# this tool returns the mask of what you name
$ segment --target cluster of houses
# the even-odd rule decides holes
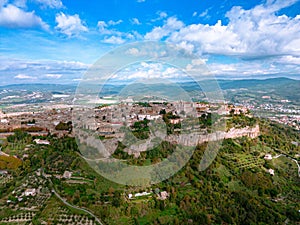
[[[0,110],[0,137],[6,137],[10,135],[15,129],[19,129],[28,130],[33,134],[31,135],[46,136],[49,132],[61,136],[69,133],[67,131],[61,130],[57,130],[56,127],[60,122],[66,123],[72,120],[72,111],[70,107],[66,109],[43,109],[38,112],[22,112],[4,113]]]
[[[118,138],[123,135],[120,132],[120,127],[124,126],[132,126],[135,122],[142,121],[146,119],[150,121],[162,119],[163,113],[172,113],[175,117],[170,119],[170,124],[180,124],[185,116],[190,115],[194,117],[199,117],[204,113],[215,112],[221,115],[228,115],[232,113],[236,114],[247,113],[248,109],[242,106],[224,105],[203,103],[189,102],[180,101],[169,103],[162,103],[152,102],[145,104],[134,103],[131,101],[126,101],[116,105],[109,105],[101,107],[95,109],[94,115],[92,115],[83,111],[78,113],[82,121],[78,121],[83,128],[96,131],[102,136],[109,138]]]
[[[150,120],[157,120],[162,117],[161,110],[165,110],[166,113],[171,112],[175,115],[190,115],[199,116],[204,113],[215,111],[220,114],[227,115],[233,112],[236,114],[248,112],[247,108],[241,106],[225,105],[221,107],[217,104],[178,101],[170,103],[162,102],[151,102],[144,104],[135,103],[132,99],[125,99],[121,104],[115,105],[108,105],[96,108],[93,114],[85,118],[84,123],[85,128],[92,130],[99,130],[105,135],[114,133],[125,123],[128,127],[137,121],[141,121],[145,119]],[[57,134],[58,136],[67,135],[73,135],[65,130],[57,130],[56,127],[60,122],[66,123],[72,120],[72,108],[44,108],[37,112],[22,112],[4,113],[0,110],[0,136],[7,137],[13,130],[18,129],[39,128],[39,130],[34,132],[32,130],[32,135],[47,135],[49,131],[52,134]],[[170,123],[177,124],[183,119],[175,118],[170,120]],[[42,142],[36,143],[46,144]]]

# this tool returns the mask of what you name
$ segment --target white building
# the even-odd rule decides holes
[[[135,196],[136,197],[146,196],[152,194],[147,192],[143,192],[141,193],[136,193]]]
[[[272,155],[270,154],[266,154],[264,157],[265,160],[272,160]]]
[[[167,199],[169,197],[169,193],[165,191],[164,191],[160,193],[160,199],[163,200]]]
[[[273,169],[269,169],[268,171],[273,177],[275,174]]]
[[[45,140],[36,139],[33,141],[37,144],[44,145],[48,145],[51,143],[49,141]]]
[[[0,122],[3,123],[8,124],[10,122],[6,119],[1,119]]]
[[[137,119],[141,121],[145,119],[150,120],[156,120],[162,117],[160,116],[162,115],[144,115],[140,114],[136,116],[139,118]]]
[[[36,194],[36,189],[35,188],[33,189],[26,189],[24,193],[25,196],[35,196]]]
[[[66,171],[65,171],[63,175],[63,178],[68,179],[70,179],[72,176],[72,172]]]

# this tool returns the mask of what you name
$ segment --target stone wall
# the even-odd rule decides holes
[[[187,146],[196,146],[197,144],[201,144],[205,142],[216,141],[224,139],[235,138],[243,137],[243,136],[251,138],[254,138],[258,136],[260,132],[259,125],[254,126],[256,127],[248,127],[242,128],[236,129],[238,128],[233,128],[226,132],[227,131],[219,131],[212,133],[205,134],[195,133],[176,135],[171,135],[167,136],[166,141]]]

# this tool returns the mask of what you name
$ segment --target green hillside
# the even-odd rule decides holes
[[[300,147],[292,143],[300,142],[299,133],[289,128],[260,119],[261,135],[256,139],[242,138],[224,140],[222,147],[213,163],[204,171],[199,171],[199,163],[205,150],[206,144],[198,146],[188,164],[175,175],[162,183],[148,187],[139,187],[121,186],[106,180],[92,170],[81,157],[73,138],[59,138],[52,136],[46,137],[52,144],[48,146],[32,145],[32,139],[19,140],[20,144],[30,146],[26,153],[30,156],[17,171],[9,171],[15,176],[6,182],[0,184],[0,221],[21,213],[30,213],[24,209],[13,211],[14,205],[5,203],[7,199],[15,200],[16,193],[22,190],[22,183],[29,183],[27,187],[34,187],[37,185],[31,179],[39,180],[43,185],[43,196],[48,196],[38,205],[32,220],[34,224],[39,224],[43,221],[50,221],[52,225],[61,221],[60,213],[73,218],[77,215],[95,222],[94,218],[84,212],[76,210],[65,205],[50,192],[51,188],[55,190],[72,205],[87,209],[92,212],[106,224],[228,224],[282,224],[286,222],[290,224],[297,224],[300,220],[300,179],[296,164],[291,159],[284,156],[268,161],[264,159],[265,154],[269,153],[273,155],[285,154],[293,158],[300,152]],[[23,155],[22,149],[17,151],[13,148],[18,143],[3,142],[4,151],[8,153],[12,151],[17,155]],[[35,197],[28,197],[17,205],[23,206],[35,204]],[[146,191],[150,193],[150,195],[129,199],[127,195]],[[36,173],[41,167],[46,174],[52,175],[52,178],[37,177]],[[61,175],[66,171],[72,171],[72,179],[58,178],[57,175]],[[161,200],[157,194],[165,190],[169,195],[165,200]],[[57,211],[46,210],[52,205],[56,202]],[[274,169],[275,175],[271,176],[266,169]]]

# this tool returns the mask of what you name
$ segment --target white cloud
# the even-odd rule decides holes
[[[62,74],[46,74],[45,77],[50,78],[58,79],[62,77]]]
[[[131,48],[126,51],[127,54],[137,56],[139,53],[140,52],[139,49],[135,48]]]
[[[122,44],[126,41],[120,37],[114,36],[112,36],[108,38],[105,38],[102,42],[110,44]]]
[[[189,43],[186,41],[181,41],[181,42],[176,44],[176,46],[177,46],[182,49],[185,49],[188,53],[192,54],[194,52],[194,48],[195,48],[193,44]]]
[[[164,40],[174,43],[185,48],[189,51],[193,51],[199,53],[233,55],[238,55],[244,57],[270,57],[276,55],[284,55],[289,54],[296,55],[300,55],[300,16],[290,17],[283,15],[278,15],[279,10],[296,2],[296,0],[279,0],[275,1],[269,1],[264,5],[258,5],[251,9],[247,10],[240,7],[234,7],[226,13],[229,22],[225,25],[220,21],[213,25],[203,24],[191,24],[186,26],[180,21],[173,18],[173,23],[170,22],[170,18],[161,26],[154,27],[153,30],[145,35],[145,39]],[[202,16],[207,16],[207,10],[199,15]]]
[[[41,18],[36,15],[34,11],[30,12],[23,11],[23,10],[11,4],[8,5],[0,9],[0,26],[11,28],[26,28],[39,27],[44,29],[48,29],[48,25],[44,22],[43,22]]]
[[[166,12],[162,11],[158,11],[155,13],[159,16],[158,17],[151,20],[151,22],[154,22],[159,21],[167,17],[168,15]]]
[[[40,4],[44,7],[55,8],[62,8],[63,6],[63,4],[61,0],[33,0],[36,2]]]
[[[37,78],[35,77],[29,76],[25,74],[19,74],[17,75],[13,78],[18,79],[31,79],[32,80]]]
[[[193,17],[197,16],[197,12],[195,11],[192,15]]]
[[[186,74],[185,74],[177,68],[158,63],[141,62],[131,67],[128,67],[123,70],[120,71],[113,76],[114,79],[119,80],[143,79],[165,79],[176,78],[180,77],[181,78],[186,77]]]
[[[32,60],[30,61],[4,57],[0,55],[0,85],[3,85],[18,82],[23,82],[23,83],[35,81],[47,83],[68,83],[74,79],[78,79],[82,77],[86,71],[91,65],[76,61],[61,61],[39,60]]]
[[[194,49],[205,52],[212,53],[220,53],[232,52],[237,51],[232,47],[238,47],[240,43],[238,39],[236,34],[227,29],[227,27],[221,24],[220,19],[216,24],[211,26],[207,25],[199,24],[194,24],[187,26],[183,27],[178,31],[172,32],[169,38],[170,41],[178,44],[184,47],[184,45],[188,46],[188,50]]]
[[[208,14],[208,9],[207,9],[198,15],[200,16],[198,17],[206,17]]]
[[[97,26],[101,32],[102,31],[105,29],[106,29],[107,25],[108,26],[106,22],[104,21],[98,21]]]
[[[145,0],[137,0],[138,3],[141,3],[147,1]]]
[[[212,74],[219,76],[227,76],[238,77],[242,75],[245,76],[249,76],[268,75],[272,76],[276,75],[283,76],[288,76],[298,74],[300,73],[299,59],[291,58],[290,57],[286,58],[275,58],[264,62],[253,60],[255,61],[242,61],[235,63],[225,64],[221,62],[217,63],[212,63],[207,65],[210,70]]]
[[[159,40],[184,27],[184,23],[176,19],[178,18],[174,17],[171,17],[166,20],[164,25],[161,27],[156,27],[150,32],[149,32],[145,35],[145,39],[150,40]]]
[[[138,32],[134,31],[132,31],[128,33],[119,31],[111,27],[119,24],[123,22],[122,20],[114,21],[111,20],[107,22],[103,21],[98,21],[97,26],[101,35],[105,36],[105,37],[102,41],[102,42],[112,44],[121,44],[125,43],[126,40],[135,40],[142,39],[142,37]]]
[[[98,21],[97,26],[99,30],[102,35],[104,34],[109,35],[118,35],[118,36],[122,35],[122,32],[120,32],[114,29],[109,29],[110,26],[113,26],[119,24],[123,22],[122,20],[114,21],[111,20],[107,22],[103,21]]]
[[[159,18],[162,19],[167,17],[168,16],[167,13],[162,11],[163,12],[159,12]]]
[[[277,62],[279,63],[286,64],[294,64],[299,66],[300,68],[300,57],[288,55],[287,56],[283,56],[279,58]]]
[[[69,37],[74,36],[78,36],[81,32],[85,32],[89,30],[88,29],[82,22],[78,14],[72,15],[66,15],[63,13],[61,13],[56,15],[56,21],[57,25],[56,28],[58,30]]]
[[[131,21],[132,24],[137,25],[141,25],[141,22],[136,18],[132,18]]]
[[[119,20],[115,21],[111,20],[109,22],[108,20],[108,25],[112,26],[120,24],[124,21],[123,20]]]

